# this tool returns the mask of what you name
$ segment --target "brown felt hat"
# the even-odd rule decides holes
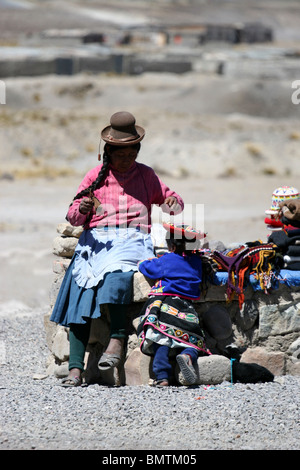
[[[139,142],[143,139],[145,134],[145,130],[141,127],[136,125],[135,117],[130,113],[125,111],[120,111],[122,112],[117,112],[111,116],[110,122],[110,126],[104,128],[101,133],[101,138],[106,142],[112,145],[119,146],[126,146],[133,145]]]

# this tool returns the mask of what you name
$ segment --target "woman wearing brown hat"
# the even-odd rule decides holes
[[[133,273],[138,270],[137,263],[141,260],[153,256],[153,247],[150,234],[151,228],[151,204],[159,205],[165,213],[177,214],[183,210],[184,205],[180,196],[166,186],[150,167],[136,161],[145,132],[143,128],[136,125],[134,116],[127,112],[118,112],[111,116],[110,125],[101,130],[101,138],[105,141],[103,163],[88,172],[81,183],[68,211],[67,219],[72,225],[85,227],[63,281],[50,320],[69,328],[70,353],[69,364],[69,374],[61,383],[65,386],[77,386],[81,384],[81,375],[84,369],[84,356],[89,337],[91,320],[101,316],[102,305],[106,304],[109,309],[111,324],[110,341],[98,364],[99,370],[106,370],[118,365],[122,356],[126,334],[126,306],[132,302],[132,283]]]

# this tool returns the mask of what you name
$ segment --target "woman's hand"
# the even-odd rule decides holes
[[[170,196],[165,199],[164,204],[165,205],[169,207],[170,214],[172,215],[172,212],[178,211],[180,209],[180,205],[178,204],[177,200],[174,196]]]
[[[89,213],[93,208],[93,206],[94,204],[92,199],[90,198],[85,198],[80,202],[79,209],[80,213],[84,214],[84,215]]]

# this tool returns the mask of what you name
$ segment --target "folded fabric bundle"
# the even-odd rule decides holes
[[[288,248],[289,240],[288,234],[283,230],[275,232],[274,232],[268,237],[268,241],[269,243],[273,243],[279,247],[281,249],[285,251]]]
[[[286,232],[288,236],[288,237],[292,238],[297,237],[300,239],[300,229],[295,228],[293,229],[287,229]]]
[[[284,263],[283,269],[289,270],[300,271],[300,262],[291,262],[287,263]]]
[[[285,225],[291,225],[295,227],[300,228],[300,220],[292,220],[288,219],[284,216],[281,217],[281,222]]]
[[[290,256],[296,256],[300,257],[300,244],[296,245],[289,245],[287,250],[286,254]]]
[[[282,230],[275,232],[274,232],[268,237],[268,241],[269,243],[273,243],[280,249],[282,253],[287,253],[287,252],[291,246],[296,246],[296,245],[300,246],[300,230],[296,229],[298,230],[293,230],[285,231],[287,230]],[[288,253],[291,254],[293,253]]]
[[[289,270],[295,270],[300,271],[300,255],[298,256],[291,256],[286,254],[283,256],[284,262],[284,267],[282,268]]]
[[[283,257],[285,262],[287,263],[300,262],[300,256],[292,256],[284,255],[284,257]]]

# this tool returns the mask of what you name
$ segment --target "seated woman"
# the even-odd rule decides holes
[[[127,112],[117,112],[111,116],[110,125],[102,130],[101,137],[106,143],[104,148],[103,163],[88,172],[81,183],[68,211],[67,219],[74,227],[83,225],[84,230],[80,238],[70,265],[65,275],[50,319],[54,322],[69,327],[70,354],[69,359],[69,375],[61,381],[63,386],[77,386],[81,384],[84,367],[84,356],[89,339],[91,320],[100,317],[103,303],[108,305],[111,323],[110,341],[99,362],[99,368],[104,370],[117,366],[120,361],[126,337],[126,306],[132,302],[132,280],[138,261],[153,255],[153,247],[150,234],[151,226],[151,204],[159,205],[165,212],[177,214],[183,210],[184,205],[180,196],[166,186],[150,167],[136,161],[145,132],[143,128],[136,125],[134,116]]]

